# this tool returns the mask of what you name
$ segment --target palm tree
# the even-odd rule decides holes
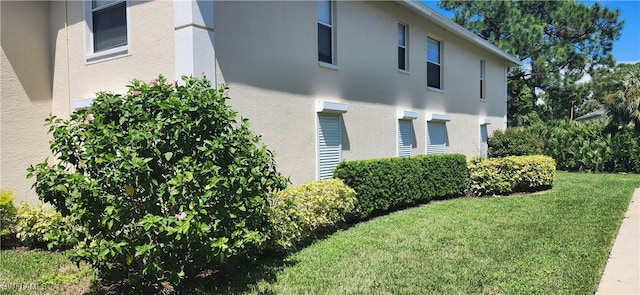
[[[619,90],[608,95],[605,99],[605,103],[610,119],[609,125],[615,130],[620,126],[631,124],[633,125],[636,135],[640,135],[640,62],[628,67],[628,69],[619,82]]]

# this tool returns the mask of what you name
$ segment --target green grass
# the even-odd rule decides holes
[[[582,174],[559,172],[553,190],[538,194],[491,198],[467,198],[436,202],[384,216],[339,232],[288,257],[284,261],[238,277],[226,289],[226,293],[275,294],[553,294],[593,294],[596,289],[610,249],[635,187],[640,187],[640,175],[620,175]]]
[[[2,250],[0,253],[0,294],[78,294],[89,291],[93,274],[92,270],[86,265],[82,265],[79,269],[74,263],[70,261],[67,254],[62,252],[52,252],[37,250]]]
[[[640,175],[586,174],[558,172],[553,190],[537,194],[490,198],[465,198],[436,202],[382,216],[336,233],[284,258],[268,258],[256,267],[231,274],[230,279],[221,285],[216,280],[206,279],[197,283],[203,294],[479,294],[594,294],[613,242],[635,187],[640,187]],[[86,292],[93,276],[87,266],[77,269],[65,254],[36,251],[1,251],[0,256],[0,294],[24,294],[5,288],[22,283],[46,288],[31,293],[74,294]]]

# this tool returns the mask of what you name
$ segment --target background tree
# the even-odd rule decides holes
[[[635,134],[640,136],[640,63],[635,64],[627,67],[621,67],[620,71],[624,73],[621,79],[618,81],[616,89],[618,90],[608,95],[605,100],[604,103],[610,118],[610,126],[614,131],[619,126],[630,124],[634,125]]]
[[[509,123],[513,125],[526,124],[534,111],[541,117],[558,118],[570,118],[572,105],[578,105],[587,98],[577,96],[586,92],[574,93],[572,87],[587,72],[599,67],[614,66],[614,57],[610,54],[614,41],[618,39],[624,22],[617,20],[620,14],[619,10],[611,10],[596,3],[590,6],[574,1],[487,1],[441,0],[439,4],[441,8],[454,11],[453,21],[465,27],[523,61],[524,67],[509,69],[509,86],[522,91],[509,91],[509,99],[512,103],[509,112]],[[539,99],[544,99],[546,108],[537,104]],[[529,91],[524,91],[525,86]]]

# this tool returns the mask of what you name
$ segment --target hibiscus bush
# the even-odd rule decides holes
[[[269,221],[264,210],[271,195],[285,187],[289,181],[276,170],[273,155],[250,130],[246,119],[236,119],[236,114],[227,103],[226,86],[215,90],[206,78],[183,77],[184,83],[169,82],[162,76],[148,83],[133,80],[126,94],[99,93],[90,107],[73,113],[68,120],[52,116],[46,120],[53,138],[50,148],[56,159],[30,167],[28,176],[37,178],[34,186],[40,198],[51,204],[75,226],[72,238],[78,241],[77,250],[71,254],[76,262],[85,261],[92,265],[101,277],[111,280],[121,280],[139,293],[167,282],[177,287],[184,279],[196,277],[204,271],[223,272],[230,267],[231,262],[254,257],[264,248],[269,232]]]

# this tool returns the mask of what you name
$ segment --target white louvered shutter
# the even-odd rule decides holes
[[[443,122],[427,122],[427,132],[426,136],[427,140],[427,154],[445,154],[446,138],[446,124]]]
[[[412,122],[409,120],[398,120],[398,156],[402,157],[405,156],[411,156],[412,140]]]
[[[487,158],[488,156],[488,135],[487,126],[485,125],[481,125],[480,128],[481,137],[480,148],[481,157],[483,158]]]
[[[318,116],[318,179],[327,179],[333,177],[333,171],[341,160],[341,141],[340,118],[338,115],[319,115]]]

